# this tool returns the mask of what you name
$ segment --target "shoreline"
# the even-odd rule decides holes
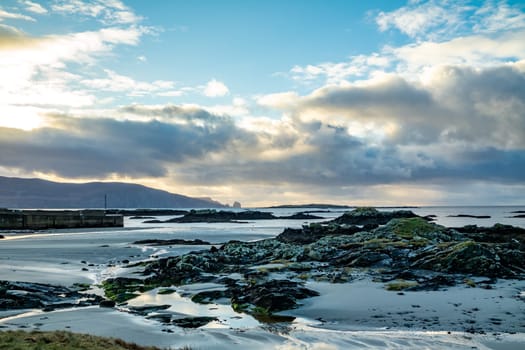
[[[321,295],[299,300],[297,308],[274,312],[275,316],[284,315],[295,317],[295,321],[286,323],[261,323],[249,312],[240,314],[234,311],[229,299],[217,299],[208,304],[198,304],[191,300],[197,293],[222,289],[221,285],[191,283],[172,286],[174,294],[160,295],[161,288],[139,293],[139,297],[115,308],[92,306],[16,315],[0,312],[0,330],[17,329],[62,330],[121,338],[129,342],[164,347],[177,347],[190,346],[200,349],[312,349],[409,348],[494,349],[505,350],[525,345],[525,301],[520,297],[525,290],[525,281],[520,279],[500,279],[491,282],[491,289],[483,289],[485,278],[470,277],[476,286],[472,287],[465,281],[449,287],[441,287],[437,290],[409,291],[385,291],[388,279],[376,280],[380,275],[364,268],[348,270],[345,283],[331,283],[315,280],[316,273],[312,273],[303,286]],[[208,252],[215,245],[200,247],[177,245],[155,247],[131,243],[146,238],[164,239],[187,238],[186,231],[167,232],[163,235],[150,226],[135,229],[111,230],[90,234],[31,236],[24,239],[6,240],[3,249],[10,252],[10,259],[2,259],[3,270],[16,269],[25,266],[27,279],[37,282],[41,277],[42,262],[60,269],[45,277],[53,283],[71,285],[73,281],[89,279],[92,284],[109,277],[132,276],[139,270],[126,268],[130,264],[146,260],[155,261],[183,255],[202,248],[197,255]],[[276,261],[271,264],[251,265],[244,273],[255,276],[261,273],[269,279],[292,279],[287,268],[301,265]],[[183,317],[208,316],[218,318],[199,328],[189,329],[157,321],[165,313]],[[133,314],[126,310],[135,306],[158,306],[170,303],[170,308],[163,311],[148,311],[143,315]],[[238,244],[240,254],[248,246],[256,246],[262,241]],[[181,230],[192,230],[200,225],[181,226]],[[208,236],[195,235],[191,238],[208,240]],[[17,271],[11,271],[11,279],[20,276]],[[33,254],[27,255],[28,247],[34,247]],[[217,230],[222,234],[232,225]],[[214,232],[202,231],[207,235]]]

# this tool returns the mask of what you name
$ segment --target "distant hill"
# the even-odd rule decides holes
[[[212,208],[225,207],[221,203],[205,198],[194,198],[155,189],[140,185],[115,182],[95,182],[80,184],[51,182],[39,179],[29,179],[5,177],[0,176],[0,207],[11,208],[104,208],[104,196],[107,195],[107,208]]]

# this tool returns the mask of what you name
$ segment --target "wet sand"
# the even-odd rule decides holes
[[[5,329],[52,330],[61,329],[104,336],[116,337],[141,344],[176,348],[188,345],[196,349],[450,349],[525,349],[525,301],[518,296],[525,290],[524,281],[501,280],[490,290],[462,285],[435,292],[405,292],[401,295],[385,290],[384,285],[359,275],[355,280],[344,284],[334,284],[309,282],[308,287],[320,292],[321,296],[303,300],[300,308],[281,313],[298,317],[294,323],[286,325],[270,325],[260,324],[250,316],[235,314],[226,300],[223,304],[196,305],[183,295],[196,286],[176,287],[177,293],[172,296],[173,311],[186,315],[218,315],[219,320],[197,329],[184,329],[114,309],[91,307],[44,312],[31,310],[0,312],[0,328]],[[208,225],[180,227],[138,227],[138,229],[63,232],[20,236],[0,242],[0,280],[48,283],[69,286],[75,283],[97,283],[105,278],[129,272],[120,268],[124,260],[139,261],[155,256],[179,254],[208,247],[183,246],[151,247],[132,245],[134,241],[148,238],[167,239],[171,238],[200,239],[216,242],[232,239],[261,239],[279,233],[280,228],[271,226],[258,230],[239,226],[214,229]],[[160,299],[152,292],[130,301],[131,305],[170,303],[169,295]],[[474,333],[464,332],[471,327]]]

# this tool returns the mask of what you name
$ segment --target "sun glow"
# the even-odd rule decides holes
[[[32,107],[0,107],[0,127],[13,128],[27,130],[27,131],[42,127],[44,124],[44,119],[39,113],[39,109]]]

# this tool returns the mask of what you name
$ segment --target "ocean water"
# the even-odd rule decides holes
[[[414,207],[387,207],[383,208],[379,207],[377,209],[382,211],[405,210],[410,210],[419,216],[436,215],[434,223],[449,227],[459,227],[467,225],[490,226],[498,223],[516,226],[525,228],[525,218],[517,218],[513,216],[521,214],[525,214],[525,205],[523,206],[436,206]],[[335,218],[352,209],[333,209],[311,208],[289,208],[267,209],[259,209],[255,208],[255,210],[269,211],[273,212],[275,216],[284,216],[303,211],[319,211],[311,214],[330,219]],[[483,219],[468,217],[452,217],[458,215],[485,216],[490,216],[490,218]]]

